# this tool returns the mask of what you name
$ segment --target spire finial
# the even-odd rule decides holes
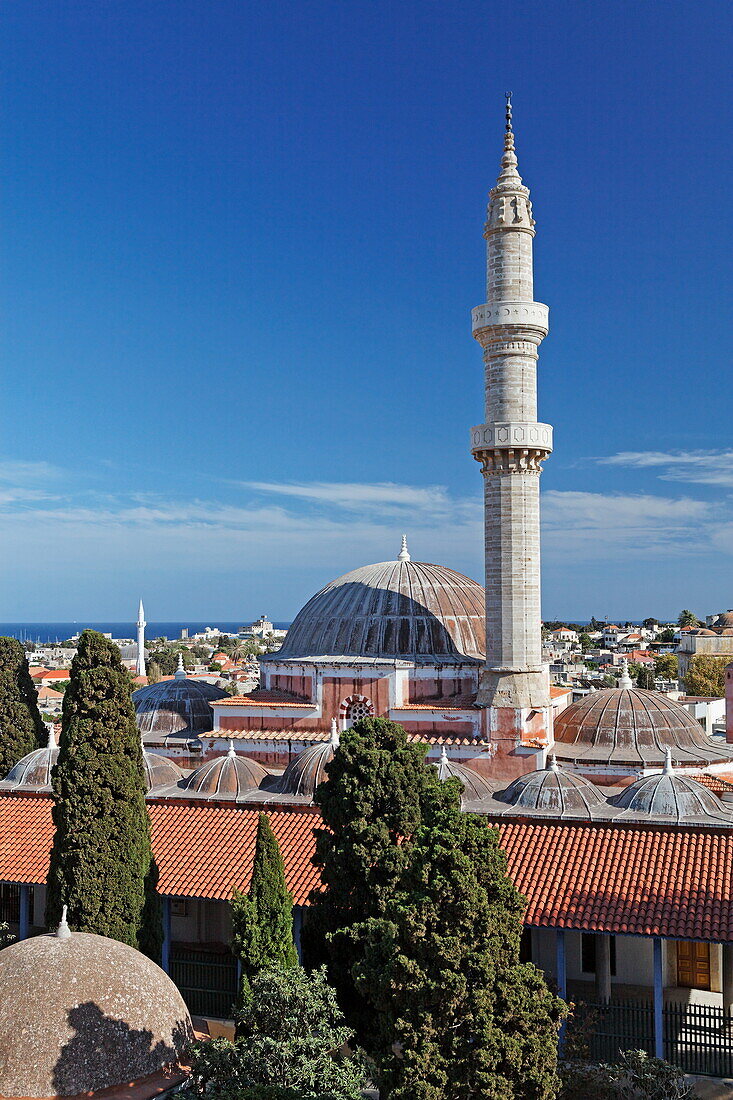
[[[228,743],[229,747],[227,755],[230,758],[236,758],[236,753],[233,740],[229,739]]]
[[[174,676],[174,678],[178,680],[187,678],[187,674],[184,665],[182,652],[179,652],[178,658],[178,662],[176,670]]]
[[[629,673],[627,660],[623,658],[622,665],[622,673],[618,685],[620,689],[630,690],[634,686]]]
[[[511,91],[505,93],[506,107],[506,124],[505,128],[507,132],[512,132],[512,107],[511,98],[513,93]]]
[[[665,750],[665,756],[664,775],[672,775],[673,773],[672,756],[670,747]]]
[[[50,750],[56,749],[57,745],[53,723],[49,723],[48,730],[47,748]]]
[[[549,771],[558,772],[559,768],[555,754],[550,754],[548,758],[548,762],[547,766]]]
[[[403,562],[409,561],[412,559],[408,549],[406,534],[402,534],[401,549],[397,560]]]
[[[340,744],[340,739],[337,719],[333,717],[331,724],[330,745],[334,750],[338,748]]]
[[[57,939],[66,939],[70,938],[72,934],[67,922],[67,905],[63,905],[61,920],[58,926],[55,934]]]

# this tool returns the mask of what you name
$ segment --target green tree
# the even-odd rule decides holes
[[[262,812],[259,816],[252,875],[248,894],[237,891],[232,898],[233,950],[240,960],[242,968],[242,999],[247,997],[253,979],[260,971],[291,968],[299,965],[292,932],[292,897],[286,886],[283,862],[277,840],[266,814]]]
[[[368,1050],[375,1024],[373,1011],[356,988],[351,969],[361,949],[342,934],[342,930],[372,917],[382,917],[405,865],[410,838],[420,824],[426,799],[440,787],[436,769],[424,767],[427,746],[408,743],[404,728],[383,718],[366,718],[342,734],[340,747],[328,767],[329,781],[316,788],[315,801],[320,806],[325,828],[317,832],[316,861],[325,889],[315,891],[305,915],[302,942],[305,963],[308,968],[326,962],[346,1018]]]
[[[679,627],[694,627],[700,625],[700,621],[695,614],[688,609],[684,609],[680,613],[678,617],[677,623]]]
[[[158,683],[162,678],[162,673],[159,664],[154,660],[149,663],[147,670],[148,685]]]
[[[380,1087],[390,1100],[509,1100],[531,1097],[535,1100],[550,1100],[557,1095],[557,1034],[566,1006],[548,990],[542,975],[532,964],[519,963],[521,917],[526,903],[507,875],[506,858],[498,843],[498,832],[476,816],[463,813],[452,798],[437,797],[426,809],[423,823],[414,834],[404,872],[383,916],[352,926],[347,935],[353,944],[367,943],[366,951],[353,968],[357,987],[378,1018],[379,1043],[372,1053]]]
[[[667,628],[660,633],[655,641],[665,644],[670,644],[674,642],[675,629],[671,628]]]
[[[308,973],[298,966],[285,970],[263,970],[252,979],[252,993],[237,1016],[237,1040],[233,1043],[222,1039],[193,1045],[191,1074],[179,1097],[183,1100],[205,1097],[209,1100],[315,1100],[359,1100],[366,1083],[366,1075],[359,1059],[338,1053],[350,1040],[353,1032],[346,1027],[333,990],[327,983],[324,969]]]
[[[45,743],[45,728],[38,709],[36,689],[30,674],[27,658],[22,644],[16,638],[0,637],[0,778],[4,778],[15,763],[28,753]]]
[[[655,671],[656,676],[660,678],[672,680],[676,679],[678,675],[678,658],[676,654],[672,653],[655,655],[654,659]]]
[[[68,905],[71,928],[108,936],[144,950],[154,958],[159,954],[162,932],[160,903],[156,892],[157,874],[151,851],[141,745],[126,672],[121,663],[118,648],[97,631],[85,630],[80,637],[77,653],[72,662],[70,685],[64,697],[58,762],[52,776],[55,832],[49,869],[46,914],[47,925],[54,926],[60,919],[62,904]]]
[[[731,661],[731,657],[721,657],[704,654],[695,654],[691,659],[685,677],[685,688],[688,695],[705,697],[722,698],[725,694],[725,669]]]
[[[579,642],[582,652],[584,653],[594,647],[594,642],[590,637],[588,633],[581,633],[579,637]]]
[[[644,619],[642,624],[645,629],[650,630],[655,627],[659,625],[659,621],[653,617],[649,617]]]
[[[643,666],[639,665],[639,670],[636,676],[636,684],[640,689],[653,690],[655,685],[655,677],[654,670],[647,666]]]

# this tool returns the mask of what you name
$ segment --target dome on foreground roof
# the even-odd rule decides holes
[[[478,801],[491,796],[492,788],[481,775],[469,767],[449,758],[444,747],[439,761],[430,761],[438,770],[439,779],[443,782],[450,778],[456,777],[462,784],[464,789],[461,796],[461,803]]]
[[[554,756],[550,756],[547,768],[522,775],[513,782],[500,797],[518,811],[530,811],[541,815],[590,817],[592,809],[604,803],[603,795],[589,780],[559,767]]]
[[[186,792],[213,797],[237,797],[257,789],[270,775],[257,761],[236,753],[230,740],[230,748],[226,755],[216,757],[205,762],[188,777],[184,788]]]
[[[657,691],[622,687],[593,692],[565,709],[554,720],[554,751],[558,759],[579,766],[619,765],[634,768],[664,765],[666,750],[670,748],[674,765],[705,767],[710,764],[733,761],[733,746],[708,736],[684,706]]]
[[[188,678],[179,657],[179,666],[173,678],[160,681],[133,691],[132,698],[136,712],[137,723],[142,736],[154,734],[161,738],[170,735],[192,738],[211,731],[214,723],[211,701],[227,697],[225,691],[206,682]]]
[[[280,650],[264,659],[274,660],[315,657],[356,657],[398,659],[428,663],[479,663],[485,656],[485,600],[483,587],[469,578],[446,567],[411,561],[404,538],[403,548],[397,560],[361,567],[332,581],[310,599],[297,615]]]
[[[182,778],[183,774],[181,770],[173,760],[143,749],[143,765],[145,774],[146,786],[148,791],[177,784]]]
[[[733,826],[733,816],[715,794],[693,778],[674,773],[669,753],[663,771],[637,779],[612,800],[613,805],[623,810],[614,820],[632,817],[651,816],[680,823],[718,823]]]
[[[45,790],[50,789],[51,781],[51,771],[58,758],[58,750],[53,729],[49,731],[47,746],[33,750],[16,763],[5,778],[4,784],[32,789]]]
[[[339,744],[339,737],[336,720],[333,720],[330,740],[317,743],[303,750],[289,763],[280,780],[277,788],[278,793],[306,797],[312,800],[317,786],[328,779],[325,769],[332,759]]]
[[[193,1035],[188,1010],[171,979],[145,955],[118,941],[88,933],[70,933],[63,921],[58,933],[29,938],[0,950],[0,1095],[7,1097],[38,1097],[73,1096],[112,1086],[125,1085],[175,1062]]]

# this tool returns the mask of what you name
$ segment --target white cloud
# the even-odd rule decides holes
[[[36,462],[32,461],[10,460],[0,459],[0,482],[21,485],[35,484],[55,480],[62,476],[63,472],[60,468],[43,461]]]
[[[661,452],[654,451],[622,452],[596,460],[603,464],[640,469],[654,469],[662,471],[658,474],[660,480],[733,487],[733,450],[700,450],[699,451]]]
[[[343,483],[323,482],[301,483],[243,482],[243,486],[261,493],[281,495],[358,511],[368,508],[373,510],[427,508],[433,511],[453,510],[455,502],[450,499],[444,486],[421,487],[396,483]]]

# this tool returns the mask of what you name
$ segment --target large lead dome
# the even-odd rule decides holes
[[[477,663],[483,661],[485,653],[484,588],[468,577],[442,566],[411,561],[403,540],[403,549],[398,560],[374,564],[357,569],[334,580],[313,596],[297,615],[280,650],[271,655],[271,660],[337,657],[393,658],[426,663]]]

